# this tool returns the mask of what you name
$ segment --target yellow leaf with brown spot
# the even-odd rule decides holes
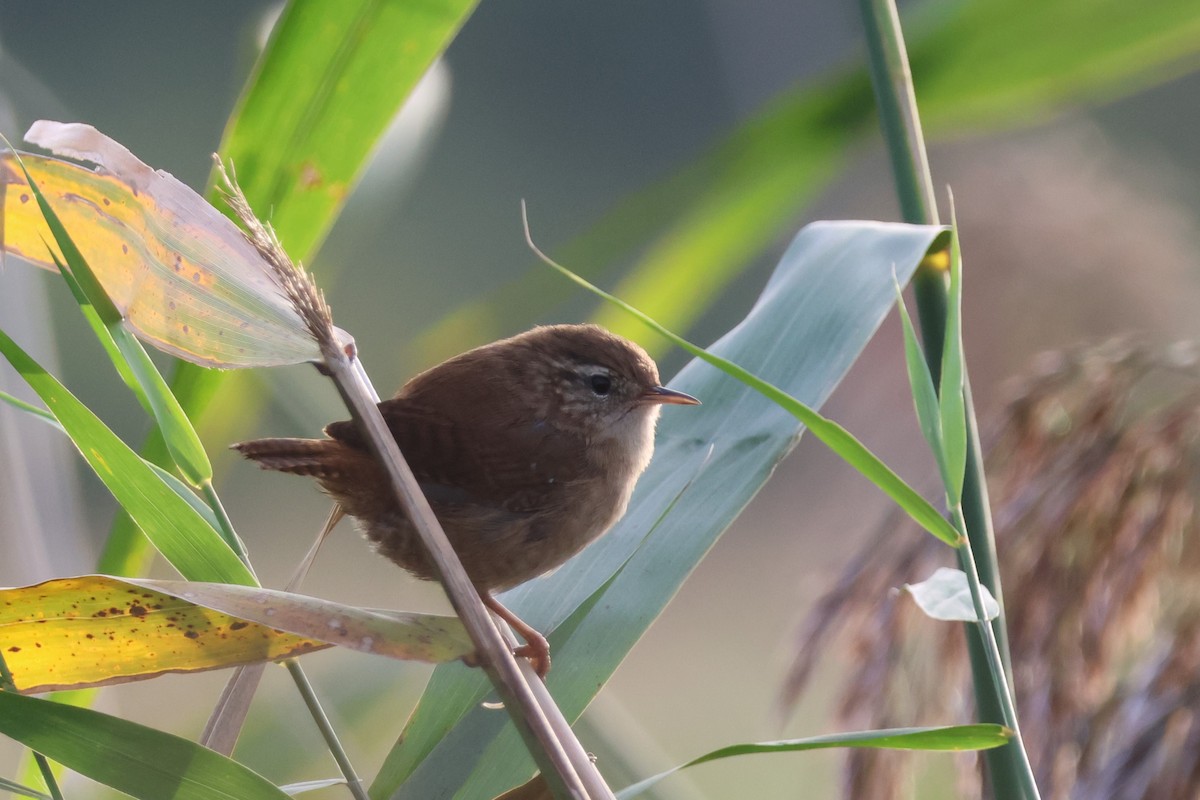
[[[375,612],[299,595],[235,585],[161,581],[135,581],[103,576],[85,576],[53,580],[32,586],[0,590],[0,648],[18,689],[26,693],[112,684],[155,677],[162,674],[199,671],[288,658],[339,644],[395,657],[441,661],[460,657],[472,650],[457,619]],[[223,604],[269,622],[258,622],[208,607]],[[192,595],[197,602],[181,597],[185,593]]]

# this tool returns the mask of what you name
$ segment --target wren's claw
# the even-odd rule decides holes
[[[481,598],[485,606],[510,625],[527,644],[513,650],[515,656],[528,658],[539,678],[544,679],[550,668],[551,664],[548,641],[542,634],[522,620],[498,601],[488,592],[480,592]]]
[[[548,641],[539,633],[531,629],[532,636],[526,637],[526,644],[514,649],[513,654],[518,657],[528,658],[538,677],[544,680],[551,666],[551,661]]]

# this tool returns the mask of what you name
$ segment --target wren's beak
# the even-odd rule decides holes
[[[639,397],[640,402],[648,404],[666,404],[697,405],[701,404],[699,400],[685,393],[660,386],[656,386],[648,390]]]

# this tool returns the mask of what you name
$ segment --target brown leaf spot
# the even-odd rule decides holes
[[[323,180],[322,174],[315,165],[310,162],[303,165],[300,175],[300,183],[305,189],[310,189],[320,185]]]

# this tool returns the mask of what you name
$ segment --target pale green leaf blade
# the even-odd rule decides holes
[[[615,293],[671,328],[684,331],[757,256],[780,237],[845,162],[847,152],[877,133],[871,84],[863,68],[838,72],[778,97],[680,172],[651,185],[620,204],[591,231],[555,255],[566,264],[612,265],[634,258],[634,266]],[[926,137],[932,141],[969,128],[984,131],[1034,123],[1062,110],[1099,104],[1200,68],[1200,7],[1191,0],[1170,0],[1137,6],[1106,0],[1098,4],[1061,0],[977,0],[970,2],[915,5],[904,14],[904,26]],[[518,314],[527,317],[530,297],[556,303],[564,294],[534,268],[523,278],[487,297],[466,303],[423,338],[423,349],[454,352],[455,330],[499,335],[518,324]],[[600,317],[625,334],[637,329],[608,309]],[[674,290],[680,285],[692,287],[686,294]]]
[[[290,796],[296,796],[307,792],[346,784],[346,778],[335,778],[329,779],[308,781],[284,785],[279,787]]]
[[[0,401],[28,414],[55,427],[61,431],[63,428],[54,415],[44,409],[32,404],[26,402],[10,394],[0,391]]]
[[[900,728],[825,735],[792,740],[732,745],[711,752],[671,769],[648,778],[617,792],[617,800],[628,800],[640,794],[663,779],[686,768],[716,760],[745,755],[804,751],[835,748],[863,748],[955,752],[989,749],[1007,744],[1012,734],[1002,726],[994,724],[970,725],[923,728]]]
[[[141,800],[287,800],[288,795],[243,765],[182,738],[91,710],[0,691],[0,732],[81,774]]]
[[[979,622],[973,602],[966,574],[961,570],[942,567],[936,570],[931,577],[917,584],[906,584],[905,588],[924,613],[932,619],[946,621]],[[992,620],[999,616],[999,606],[987,586],[981,584],[980,588],[987,620]]]
[[[942,431],[938,397],[927,362],[919,342],[900,287],[898,282],[895,286],[897,306],[901,320],[904,342],[906,367],[917,416],[923,435],[934,456],[945,484],[947,477],[942,437]]]
[[[34,798],[37,800],[53,800],[50,796],[40,791],[9,780],[0,776],[0,789],[8,792],[16,796]]]
[[[175,464],[194,487],[212,479],[211,464],[194,428],[143,347],[124,326],[124,320],[53,210],[46,201],[35,180],[26,171],[25,176],[69,269],[65,267],[52,249],[50,254],[93,330],[118,372],[143,406],[147,406],[162,434]]]
[[[212,508],[195,495],[183,482],[157,465],[143,459],[144,463],[166,484],[178,495],[182,498],[216,531],[221,526]],[[50,412],[20,400],[0,390],[0,402],[4,402],[65,434],[65,429]]]
[[[0,330],[0,351],[39,396],[61,424],[87,462],[169,562],[187,579],[251,585],[255,582],[253,576],[218,533],[181,497],[169,487],[123,442],[88,409],[31,358],[4,333]]]
[[[966,466],[967,450],[966,412],[964,391],[965,381],[965,356],[962,335],[962,260],[956,224],[952,230],[950,254],[950,280],[947,301],[947,315],[944,340],[939,398],[939,412],[943,441],[946,489],[951,506],[958,505],[961,501]]]
[[[651,328],[679,347],[737,380],[753,388],[791,413],[830,449],[876,485],[927,531],[947,544],[957,547],[961,541],[961,534],[923,497],[913,489],[842,426],[822,416],[811,407],[730,360],[699,347],[677,335],[639,309],[611,294],[605,292],[559,264],[548,260],[549,265],[574,282],[606,300],[626,314]],[[798,236],[794,249],[801,242]]]
[[[906,25],[909,41],[908,49],[926,134],[936,137],[966,128],[998,130],[1035,123],[1063,110],[1095,105],[1172,79],[1200,67],[1200,9],[1188,0],[1168,0],[1135,6],[1112,0],[1082,3],[1072,0],[978,0],[949,6],[914,9],[915,25]]]
[[[714,541],[766,480],[776,463],[793,447],[802,429],[794,415],[751,388],[697,358],[669,384],[700,398],[705,405],[664,414],[659,424],[655,458],[639,483],[626,516],[606,535],[558,571],[504,595],[505,604],[535,628],[549,632],[555,662],[549,677],[550,689],[569,718],[578,715]],[[808,404],[817,407],[829,394],[893,305],[892,264],[900,280],[906,280],[942,232],[939,228],[850,222],[812,224],[796,240],[746,319],[710,349]],[[475,707],[487,691],[486,682],[465,669],[439,667],[405,735],[403,747],[395,748],[372,788],[372,798],[389,798],[404,783],[398,797],[492,796],[527,777],[530,762],[515,732],[501,733],[503,718]],[[611,583],[598,602],[590,600]]]
[[[474,648],[458,618],[438,615],[364,609],[314,597],[264,588],[200,582],[165,581],[129,578],[126,582],[170,595],[228,615],[360,652],[397,659],[438,663],[456,660],[472,652]]]
[[[239,181],[253,207],[261,214],[269,210],[272,223],[289,253],[297,260],[310,261],[358,181],[375,144],[423,74],[448,45],[479,0],[340,0],[336,3],[300,0],[287,5],[224,134],[221,153],[237,167]]]

